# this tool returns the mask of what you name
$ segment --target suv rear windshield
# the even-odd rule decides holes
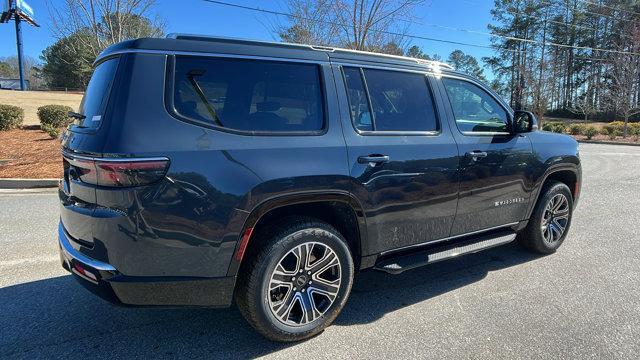
[[[322,130],[324,125],[323,102],[319,66],[314,64],[291,63],[257,60],[213,58],[186,56],[177,56],[175,62],[173,97],[173,106],[178,115],[188,119],[228,129],[253,132],[312,132]]]
[[[120,58],[111,58],[99,64],[95,69],[79,107],[79,113],[85,116],[85,118],[75,123],[83,128],[96,129],[101,125],[104,110],[109,96],[109,92],[114,79],[118,64]]]

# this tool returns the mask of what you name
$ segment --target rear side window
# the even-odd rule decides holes
[[[323,98],[319,66],[314,64],[290,63],[256,60],[177,56],[175,62],[173,97],[174,108],[178,115],[193,120],[228,129],[251,132],[317,132],[324,128]]]
[[[92,129],[96,129],[100,126],[112,84],[114,80],[119,60],[119,58],[111,58],[99,64],[95,69],[79,107],[79,112],[86,117],[75,124],[82,127]]]
[[[344,68],[344,72],[352,118],[355,126],[358,130],[389,131],[405,131],[432,132],[438,130],[438,123],[430,90],[425,75],[416,73],[369,69],[363,69],[364,80],[362,79],[360,70],[355,68]]]

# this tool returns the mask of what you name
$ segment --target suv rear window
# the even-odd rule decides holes
[[[76,125],[86,128],[92,129],[96,129],[101,125],[104,110],[109,96],[109,92],[114,79],[118,64],[120,58],[111,58],[99,64],[95,69],[79,107],[78,112],[86,117],[82,120],[76,122]]]
[[[252,132],[314,132],[324,129],[323,99],[319,66],[314,64],[291,63],[257,60],[214,58],[186,56],[177,56],[175,62],[173,97],[173,106],[177,114],[188,119],[228,129]]]

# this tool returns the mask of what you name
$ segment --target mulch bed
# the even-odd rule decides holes
[[[622,136],[616,137],[614,141],[608,136],[599,134],[592,137],[591,141],[595,141],[603,143],[609,143],[607,142],[616,143],[632,143],[630,144],[636,143],[636,144],[640,142],[640,138],[636,135],[628,136],[624,139]],[[582,135],[574,135],[573,137],[579,140],[587,140],[587,137]]]
[[[5,131],[0,131],[0,178],[29,178],[33,179],[52,178],[61,178],[63,175],[62,158],[60,150],[60,139],[51,139],[50,136],[40,130],[38,125],[15,130]]]

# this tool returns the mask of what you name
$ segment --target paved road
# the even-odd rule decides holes
[[[269,343],[254,333],[235,310],[177,309],[129,309],[112,307],[82,289],[59,265],[55,245],[57,215],[56,198],[52,192],[0,194],[0,358],[96,357],[101,358],[159,357],[220,358],[253,357],[322,359],[327,358],[580,358],[636,358],[640,352],[640,225],[640,147],[589,145],[581,145],[584,171],[583,193],[570,234],[562,248],[555,255],[544,257],[533,256],[511,245],[394,276],[376,272],[365,272],[359,276],[349,302],[334,326],[310,341],[292,345]]]

